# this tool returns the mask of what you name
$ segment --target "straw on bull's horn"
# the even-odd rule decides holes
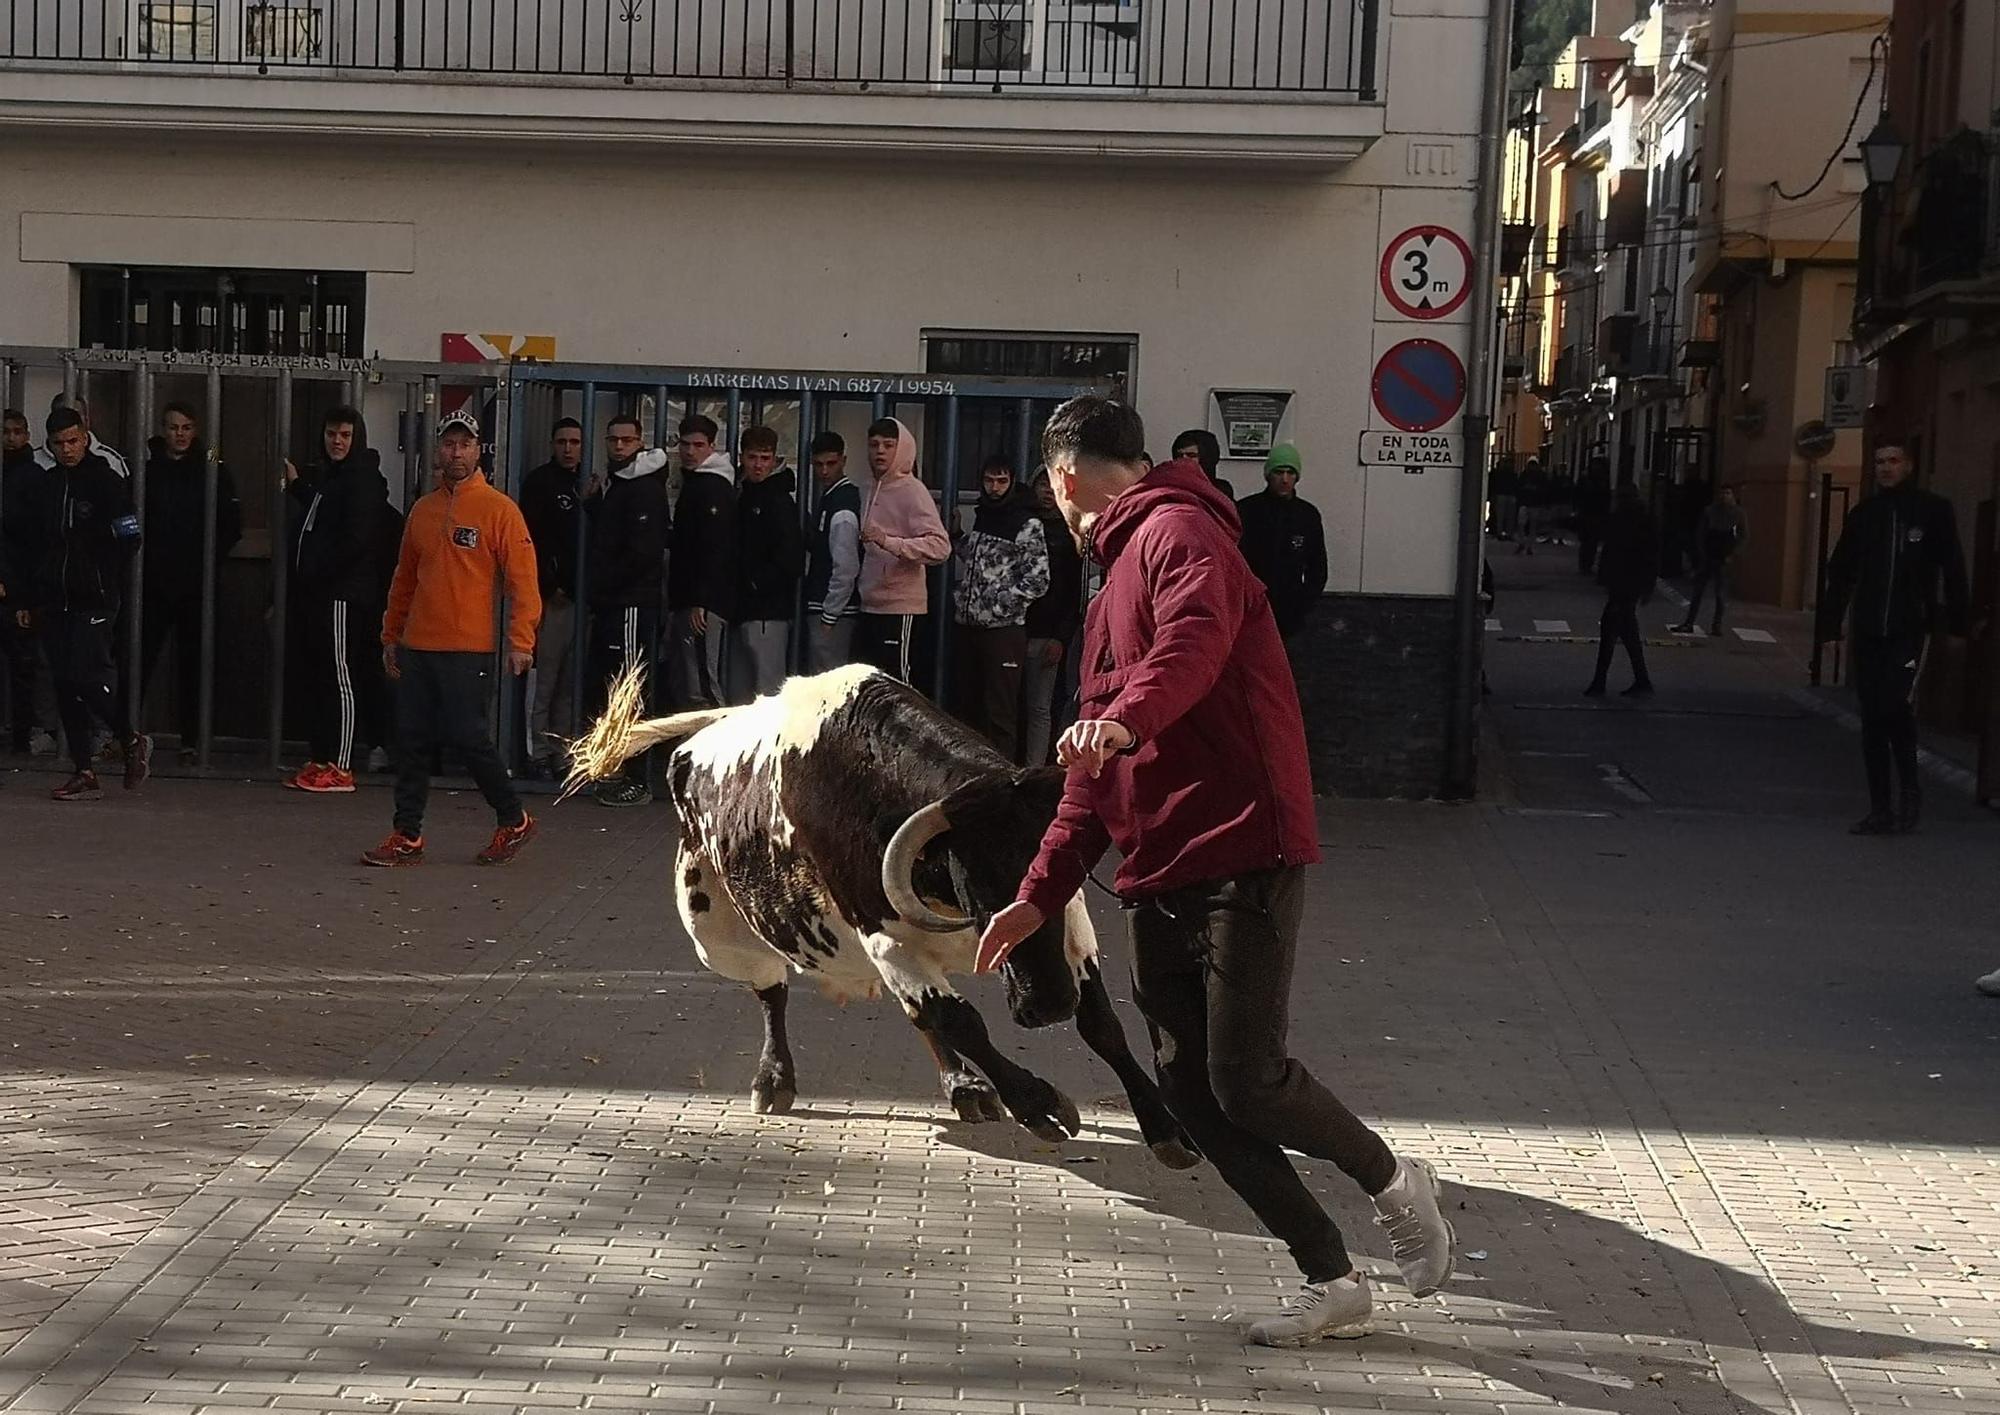
[[[933,802],[911,816],[894,834],[882,858],[882,885],[889,902],[901,920],[931,933],[954,933],[971,927],[975,921],[968,916],[946,916],[920,897],[914,885],[914,872],[925,847],[952,828],[941,802]]]

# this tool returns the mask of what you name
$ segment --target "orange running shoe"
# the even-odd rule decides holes
[[[393,831],[381,844],[361,854],[361,862],[367,865],[386,868],[422,864],[424,856],[424,843],[421,837],[411,837],[399,831]]]
[[[522,819],[517,825],[498,827],[487,847],[476,856],[476,862],[487,866],[509,862],[536,832],[537,824],[533,816],[524,810]]]

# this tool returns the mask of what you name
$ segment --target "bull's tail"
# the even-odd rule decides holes
[[[563,798],[573,795],[590,783],[614,775],[626,760],[659,744],[691,736],[737,710],[726,706],[642,720],[646,676],[644,660],[634,659],[612,682],[606,708],[569,750],[571,766],[565,780]]]

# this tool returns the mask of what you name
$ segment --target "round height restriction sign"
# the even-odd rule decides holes
[[[1372,380],[1373,404],[1381,416],[1395,428],[1409,432],[1430,432],[1442,426],[1459,412],[1463,402],[1466,381],[1463,363],[1449,347],[1432,339],[1410,339],[1392,346],[1377,363]]]
[[[1402,232],[1385,249],[1380,269],[1380,284],[1391,305],[1403,316],[1418,319],[1438,319],[1455,312],[1470,296],[1473,259],[1469,246],[1458,234],[1440,225],[1421,225]]]

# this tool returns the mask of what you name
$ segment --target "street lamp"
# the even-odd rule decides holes
[[[1894,183],[1907,145],[1885,112],[1871,131],[1859,144],[1867,182],[1871,187],[1886,188]]]

